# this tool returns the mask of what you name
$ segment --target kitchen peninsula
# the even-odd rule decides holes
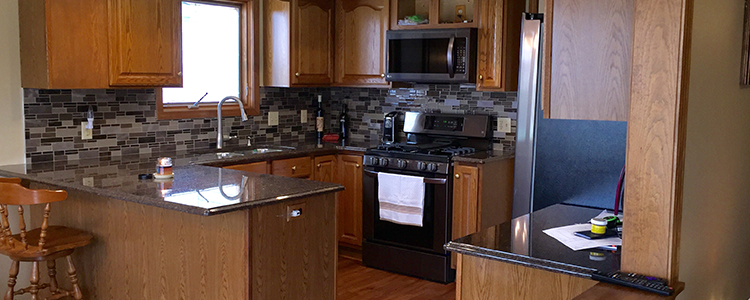
[[[252,155],[237,151],[236,156],[223,161],[213,153],[193,154],[171,153],[176,162],[173,180],[141,179],[137,175],[153,172],[157,155],[112,158],[108,160],[86,160],[57,163],[36,163],[0,166],[0,176],[19,177],[29,182],[32,188],[66,189],[70,195],[67,200],[53,206],[51,222],[92,232],[95,237],[93,244],[73,254],[79,265],[81,283],[89,299],[333,299],[336,291],[335,281],[337,254],[336,215],[336,193],[344,188],[338,184],[225,169],[200,164],[243,163],[283,157],[330,153],[357,148],[328,145],[321,147],[314,145],[297,149]],[[40,221],[32,219],[33,226]]]

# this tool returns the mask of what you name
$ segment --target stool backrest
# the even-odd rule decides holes
[[[16,239],[12,238],[12,234],[8,218],[8,209],[7,205],[18,205],[19,223],[21,245],[24,249],[28,249],[28,244],[26,238],[26,228],[23,205],[28,205],[45,204],[44,215],[38,245],[39,249],[43,249],[48,227],[48,221],[50,213],[50,203],[62,201],[67,198],[67,192],[62,190],[53,191],[51,190],[32,190],[24,187],[17,183],[11,183],[6,179],[0,182],[0,247],[16,247]]]

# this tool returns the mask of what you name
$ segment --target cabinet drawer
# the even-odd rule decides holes
[[[298,158],[295,158],[279,160],[272,161],[272,174],[282,176],[300,178],[305,178],[310,177],[311,173],[311,167],[312,165],[310,157],[302,157]]]
[[[267,174],[267,162],[263,161],[264,162],[259,162],[247,164],[244,164],[228,166],[227,166],[223,168],[250,172],[259,173],[263,174]]]

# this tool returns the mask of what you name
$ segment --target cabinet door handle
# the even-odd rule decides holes
[[[483,75],[480,74],[478,77],[478,78],[480,81],[483,80]]]
[[[178,76],[182,76],[182,72],[178,72],[177,74]]]
[[[380,74],[381,78],[385,78],[385,74],[381,74],[381,76]]]
[[[299,71],[298,73],[297,71],[295,74],[296,77],[299,77],[300,75]]]
[[[297,167],[295,166],[293,166],[292,169],[292,171],[296,171]]]
[[[455,174],[455,178],[458,178],[456,179],[460,178],[460,175],[459,174]]]
[[[357,168],[360,168],[360,164],[355,164],[356,169]]]
[[[321,164],[319,164],[321,163],[317,164],[317,168],[321,168]]]

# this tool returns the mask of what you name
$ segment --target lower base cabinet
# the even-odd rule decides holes
[[[337,182],[345,187],[344,191],[339,192],[337,213],[338,219],[338,235],[339,243],[356,247],[361,247],[363,235],[362,232],[362,184],[363,176],[362,169],[363,157],[360,155],[338,155]]]

